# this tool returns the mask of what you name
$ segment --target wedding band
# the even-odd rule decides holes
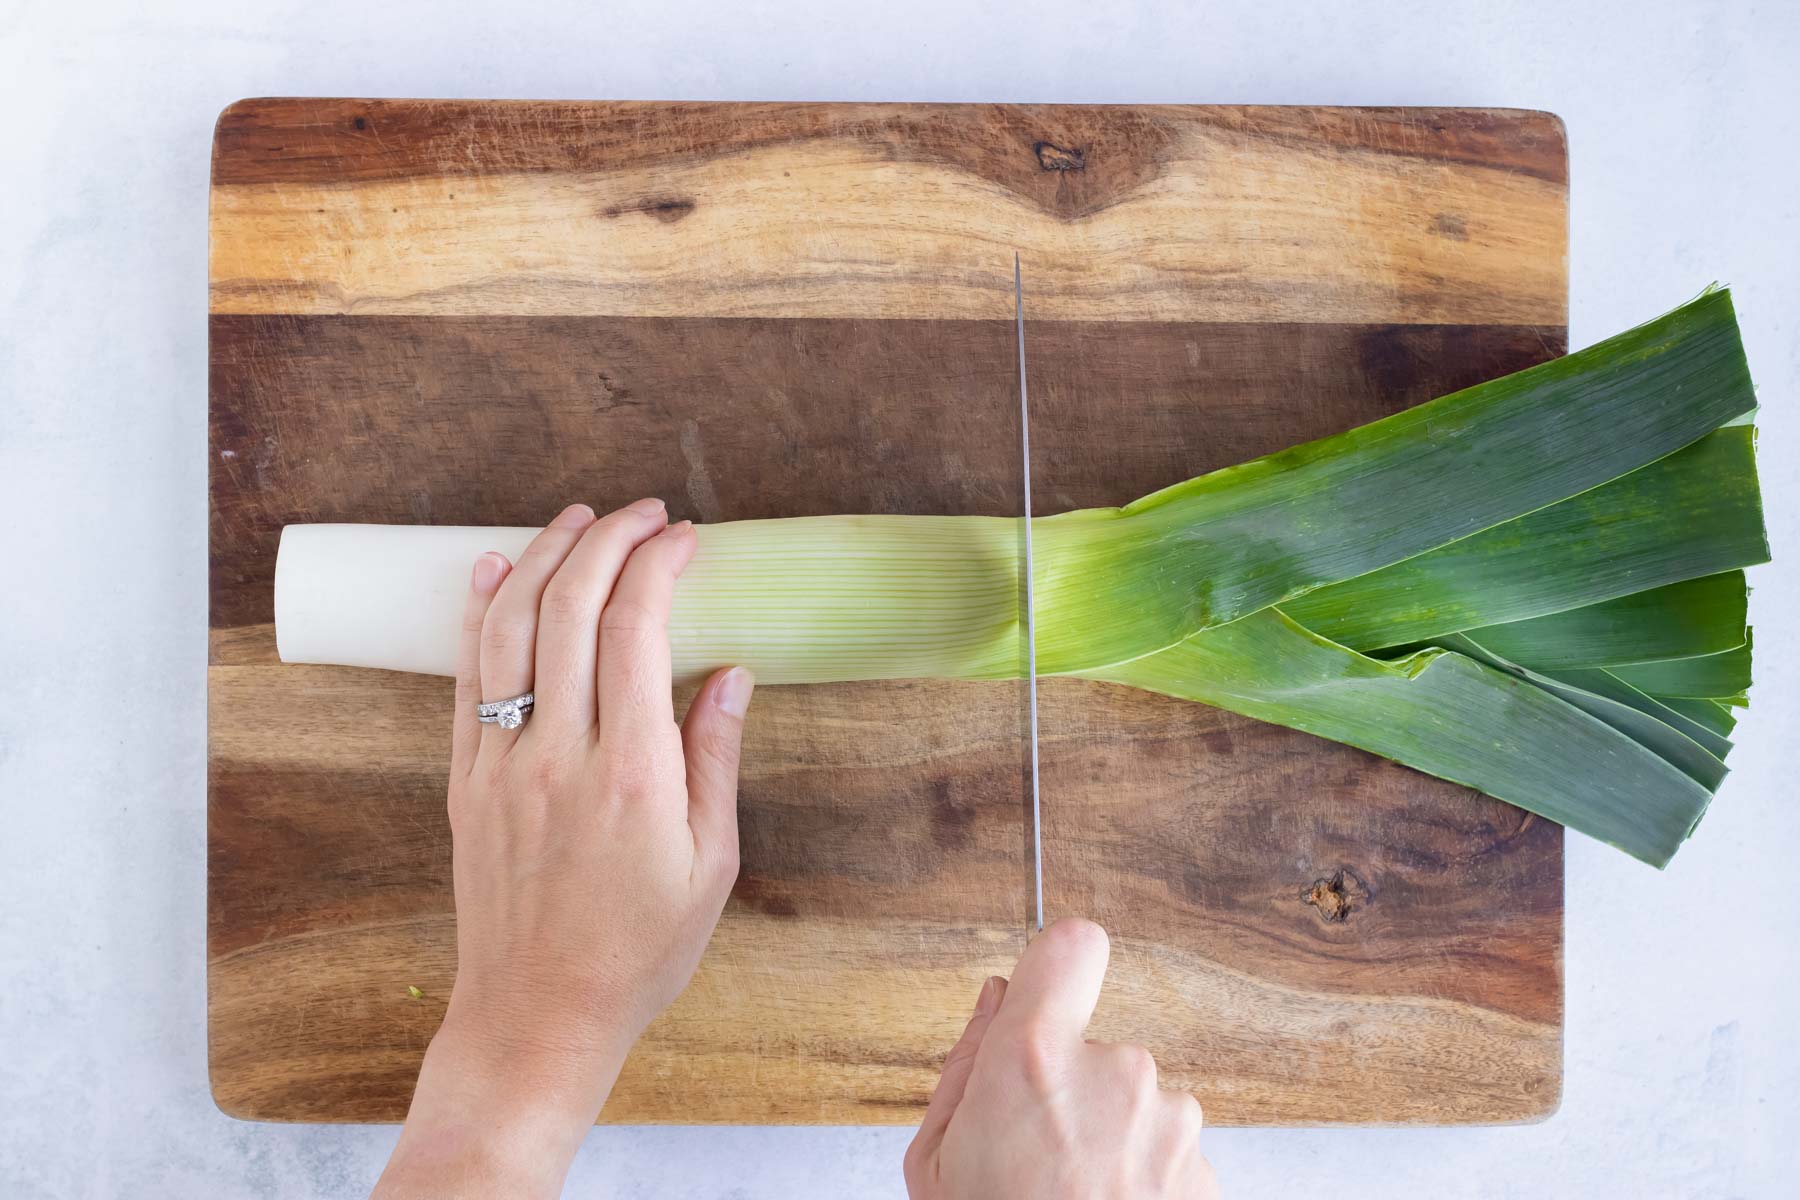
[[[521,695],[500,701],[479,703],[477,707],[478,720],[482,723],[498,724],[502,729],[519,729],[528,718],[534,706],[534,696],[530,691]]]

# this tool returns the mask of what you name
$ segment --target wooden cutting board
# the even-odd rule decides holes
[[[603,509],[651,493],[698,521],[843,512],[1015,514],[1019,493],[1011,260],[1021,253],[1027,294],[1037,512],[1113,503],[1550,358],[1565,349],[1566,154],[1558,119],[1519,111],[1164,107],[587,104],[260,100],[232,105],[217,124],[211,197],[211,611],[209,849],[209,1043],[213,1092],[227,1113],[271,1120],[398,1120],[455,975],[449,840],[443,807],[451,686],[439,679],[277,663],[270,620],[277,531],[295,521],[539,524],[576,498]],[[1093,1036],[1147,1043],[1170,1086],[1194,1089],[1220,1124],[1504,1122],[1546,1116],[1561,1088],[1561,830],[1516,809],[1347,748],[1196,705],[1105,685],[1051,679],[1043,687],[1046,908],[1095,917],[1113,932],[1114,960]],[[604,1115],[617,1122],[883,1123],[916,1121],[985,974],[1006,971],[1024,945],[1029,897],[1019,685],[912,681],[763,689],[749,717],[742,789],[743,872],[698,977],[637,1048]]]

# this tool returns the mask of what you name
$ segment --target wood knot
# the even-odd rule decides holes
[[[949,780],[939,779],[931,783],[932,798],[930,816],[931,837],[938,848],[946,850],[963,850],[972,845],[974,822],[977,814],[974,805],[958,803],[953,787]]]
[[[747,871],[742,873],[732,888],[732,895],[741,904],[763,914],[778,918],[791,918],[798,915],[798,907],[782,882]]]
[[[596,411],[605,412],[621,406],[635,407],[640,404],[628,388],[603,371],[597,373],[594,385],[593,399]]]
[[[1064,148],[1047,141],[1038,141],[1033,148],[1042,169],[1048,171],[1080,171],[1085,169],[1085,152],[1079,148]]]
[[[1454,241],[1465,242],[1469,240],[1469,236],[1466,219],[1459,215],[1440,211],[1432,217],[1431,232],[1438,236]]]
[[[602,210],[602,216],[613,219],[632,214],[648,215],[665,224],[672,224],[689,216],[698,205],[693,198],[676,196],[647,198],[633,203],[610,206]]]
[[[1317,910],[1321,919],[1327,923],[1341,923],[1347,921],[1351,913],[1367,902],[1370,894],[1366,884],[1350,870],[1341,868],[1330,876],[1318,879],[1303,894],[1303,901]]]

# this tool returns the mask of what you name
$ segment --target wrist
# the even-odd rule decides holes
[[[494,1035],[511,1023],[471,1020],[453,1001],[449,1012],[427,1051],[404,1129],[388,1174],[396,1181],[395,1195],[409,1194],[404,1184],[413,1168],[441,1168],[454,1163],[462,1178],[487,1181],[509,1195],[558,1195],[568,1165],[603,1105],[629,1046],[529,1044],[520,1038]]]
[[[625,1060],[630,1044],[599,1030],[582,1030],[582,1036],[564,1036],[542,1024],[478,1014],[458,1004],[454,995],[444,1020],[429,1046],[420,1076],[420,1090],[428,1085],[451,1093],[472,1111],[501,1114],[511,1121],[532,1126],[561,1126],[583,1132],[595,1121]]]

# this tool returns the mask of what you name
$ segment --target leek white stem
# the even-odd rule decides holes
[[[790,683],[913,677],[1003,678],[1019,675],[1022,645],[1018,620],[1020,522],[1002,518],[881,516],[877,514],[737,522],[697,527],[698,549],[676,590],[670,629],[676,679],[693,681],[719,665],[748,665],[762,683]],[[529,528],[345,525],[310,525],[285,528],[276,567],[275,600],[278,651],[283,661],[337,664],[446,675],[453,673],[457,635],[473,560],[490,549],[514,559],[537,531]]]

